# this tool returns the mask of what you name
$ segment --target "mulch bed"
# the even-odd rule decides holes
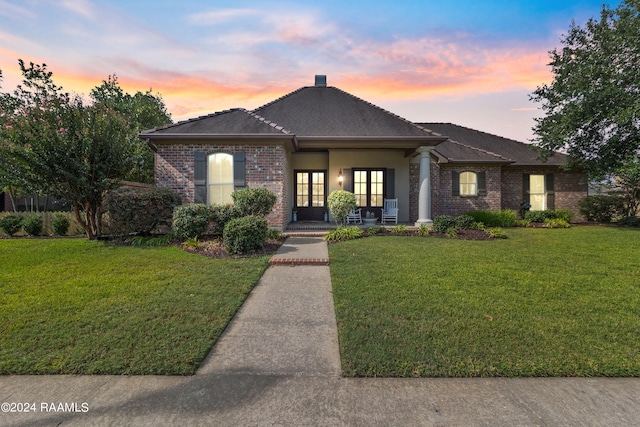
[[[435,232],[430,230],[428,237],[444,238],[464,240],[488,240],[492,239],[486,231],[482,230],[469,229],[467,230],[456,230],[457,237],[452,237],[444,233]],[[393,232],[389,229],[384,229],[386,230],[375,233],[370,233],[365,230],[363,237],[373,236],[375,235],[379,236],[384,235],[413,236],[419,236],[417,229],[411,229],[401,232]]]
[[[249,257],[270,255],[274,255],[287,238],[283,237],[279,239],[268,239],[266,245],[261,249],[251,254],[237,255],[232,255],[227,252],[221,240],[212,238],[198,241],[198,246],[196,247],[187,246],[180,242],[175,245],[182,248],[187,252],[199,255],[215,258],[245,258]]]

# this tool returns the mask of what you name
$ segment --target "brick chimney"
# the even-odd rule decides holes
[[[327,76],[325,75],[315,75],[315,86],[318,87],[326,87],[327,85]]]

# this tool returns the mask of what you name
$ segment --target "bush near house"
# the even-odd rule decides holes
[[[185,239],[193,238],[197,238],[206,233],[210,225],[210,206],[203,204],[188,204],[175,207],[173,214],[173,232],[177,237]]]
[[[355,194],[344,190],[335,190],[329,194],[327,201],[328,207],[331,214],[338,225],[344,225],[344,224],[349,213],[357,208],[357,200]]]
[[[272,192],[263,188],[246,188],[234,191],[231,195],[235,207],[240,210],[241,216],[248,216],[252,215],[259,216],[267,216],[272,211],[277,199],[276,195]]]
[[[229,254],[239,254],[252,253],[265,246],[268,232],[268,224],[266,219],[261,216],[250,215],[234,219],[230,221],[225,225],[223,235],[223,240],[225,248]]]
[[[579,200],[580,212],[588,221],[592,221],[608,223],[612,221],[613,218],[623,216],[625,211],[624,198],[619,196],[599,195],[584,197],[583,199]]]
[[[149,188],[120,188],[109,192],[105,198],[104,208],[109,214],[109,229],[116,234],[125,235],[134,233],[148,235],[155,231],[160,227],[170,225],[175,207],[181,204],[180,196],[170,189],[158,187]]]
[[[466,212],[466,215],[471,216],[477,223],[482,223],[487,227],[513,227],[517,224],[518,214],[515,210],[479,210],[475,211]]]
[[[524,220],[537,223],[543,223],[547,220],[561,219],[568,223],[572,220],[573,214],[571,211],[564,209],[558,209],[556,210],[528,211],[525,215]]]

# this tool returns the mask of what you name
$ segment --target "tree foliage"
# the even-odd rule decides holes
[[[138,91],[133,96],[125,92],[120,86],[116,75],[112,75],[91,91],[90,96],[95,105],[102,105],[115,111],[126,117],[133,130],[128,139],[132,147],[132,167],[125,177],[125,180],[148,183],[153,183],[154,175],[154,156],[152,150],[137,136],[141,131],[171,123],[171,116],[167,111],[163,100],[160,94],[155,94],[150,90],[143,92]]]
[[[0,169],[24,187],[38,189],[64,198],[70,202],[76,217],[91,240],[101,234],[102,199],[105,192],[119,185],[119,181],[131,170],[133,156],[129,138],[136,131],[123,115],[101,103],[86,105],[80,96],[71,96],[54,83],[52,72],[47,70],[46,64],[38,65],[31,62],[27,67],[21,59],[19,63],[23,76],[23,83],[17,87],[12,96],[12,106],[2,112],[4,126],[0,131]]]
[[[563,47],[550,52],[553,81],[537,88],[531,96],[532,100],[541,103],[545,116],[536,120],[534,143],[540,148],[543,159],[556,151],[566,151],[570,157],[569,166],[580,166],[594,179],[613,172],[622,165],[633,160],[640,149],[640,0],[624,0],[615,10],[604,5],[599,19],[592,18],[582,27],[572,23],[567,34],[561,40]]]

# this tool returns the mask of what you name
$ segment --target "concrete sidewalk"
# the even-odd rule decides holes
[[[336,326],[328,265],[300,265],[294,263],[270,266],[197,373],[191,377],[133,376],[0,376],[0,402],[34,403],[35,412],[0,412],[0,426],[107,426],[155,426],[159,425],[204,426],[258,426],[273,425],[296,426],[595,426],[640,426],[640,379],[527,378],[523,379],[341,379]],[[326,244],[315,238],[289,238],[277,256],[283,259],[314,259],[326,256]]]

